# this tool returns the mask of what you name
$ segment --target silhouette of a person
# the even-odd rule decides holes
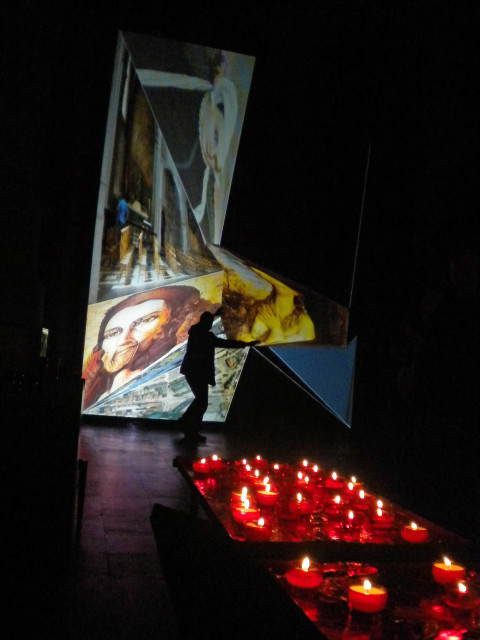
[[[185,439],[191,442],[206,442],[206,437],[199,434],[199,429],[208,406],[208,385],[215,386],[215,369],[214,364],[215,348],[242,348],[255,345],[258,341],[245,342],[237,340],[220,338],[210,331],[213,324],[214,314],[206,311],[201,314],[199,322],[189,328],[186,352],[180,371],[185,377],[194,395],[194,399],[180,419],[185,435]]]

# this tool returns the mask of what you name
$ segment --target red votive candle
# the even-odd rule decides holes
[[[264,471],[268,470],[269,465],[268,461],[264,459],[259,455],[257,455],[253,463],[254,467],[260,470]]]
[[[353,499],[352,505],[355,510],[366,511],[369,509],[370,499],[362,488]]]
[[[265,506],[273,506],[277,503],[278,499],[278,491],[270,489],[272,488],[268,484],[262,489],[256,491],[256,500],[258,505]]]
[[[359,491],[363,489],[363,484],[358,482],[355,477],[352,477],[348,483],[344,486],[342,491],[345,498],[349,499],[353,499],[357,497]]]
[[[304,589],[315,589],[321,584],[323,577],[321,570],[315,565],[310,565],[308,557],[303,560],[301,567],[295,567],[288,570],[285,575],[287,582],[292,586]]]
[[[245,537],[248,541],[255,542],[261,542],[269,540],[272,533],[272,528],[265,524],[264,518],[260,518],[258,521],[254,521],[246,522],[244,529]]]
[[[474,587],[461,580],[453,587],[449,588],[446,595],[445,601],[447,605],[453,608],[468,611],[475,609],[480,605],[480,598]]]
[[[216,472],[221,470],[223,466],[223,463],[221,459],[215,453],[211,458],[209,462],[210,466],[210,470],[213,472]]]
[[[400,533],[401,537],[406,541],[412,543],[421,543],[425,542],[428,538],[428,531],[425,527],[417,526],[415,522],[413,522],[409,525],[406,525],[401,528]]]
[[[342,500],[340,495],[336,495],[334,499],[325,504],[323,511],[327,515],[336,515],[341,512],[342,506]]]
[[[296,513],[300,515],[306,515],[310,514],[314,511],[315,507],[314,503],[307,500],[299,493],[295,498],[290,499],[289,504],[289,509],[292,513]]]
[[[353,585],[348,588],[348,604],[355,610],[367,613],[376,613],[383,610],[387,601],[387,590],[382,586],[373,587],[368,580],[365,580],[362,585]]]
[[[332,472],[331,476],[327,477],[325,480],[325,487],[329,489],[342,489],[344,485],[344,480],[338,476],[336,472]]]
[[[192,466],[193,470],[195,473],[204,474],[208,474],[210,471],[210,463],[204,458],[200,459],[202,460],[193,461]]]
[[[260,515],[258,509],[250,507],[248,498],[246,499],[242,506],[232,508],[232,516],[236,523],[244,524],[247,522],[258,519]]]
[[[243,503],[246,498],[248,498],[247,489],[247,487],[243,487],[241,492],[232,492],[231,497],[231,502],[232,508],[239,505],[239,503]]]
[[[451,583],[461,581],[465,576],[465,569],[462,565],[452,564],[448,557],[444,557],[443,562],[439,561],[432,564],[432,576],[435,581],[441,584]]]
[[[393,513],[387,512],[380,508],[378,508],[375,513],[373,520],[373,526],[380,528],[389,528],[393,526],[394,522],[394,518]]]

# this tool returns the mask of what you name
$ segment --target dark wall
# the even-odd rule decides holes
[[[41,325],[50,327],[49,378],[79,381],[92,239],[116,37],[120,29],[231,49],[255,55],[257,59],[224,234],[226,247],[351,307],[351,335],[359,335],[353,431],[369,460],[396,485],[398,491],[433,514],[447,503],[467,515],[467,496],[475,485],[478,418],[478,244],[475,225],[478,208],[478,19],[472,5],[423,7],[370,2],[156,3],[154,8],[124,1],[117,8],[80,5],[73,11],[62,2],[2,9],[3,69],[1,191],[8,206],[2,205],[2,243],[8,271],[2,303],[2,336],[25,340],[29,373],[40,371],[35,340]],[[49,390],[40,400],[34,393],[17,424],[15,402],[8,416],[11,450],[18,445],[20,458],[26,442],[40,443],[39,451],[50,454],[40,435],[45,429],[60,448],[59,464],[70,463],[80,397],[78,386],[72,401],[63,406]],[[276,394],[270,385],[272,411],[281,402],[280,420],[285,431],[301,403],[306,424],[311,420],[310,401],[300,403],[294,393]],[[50,402],[49,416],[60,416],[49,424],[37,409]],[[259,404],[249,403],[234,410],[254,416]],[[450,280],[453,257],[464,284]],[[372,153],[366,177],[368,148]]]

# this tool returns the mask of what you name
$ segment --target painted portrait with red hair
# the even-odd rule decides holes
[[[189,286],[173,285],[134,294],[111,306],[104,315],[99,325],[97,341],[86,361],[83,371],[83,377],[85,381],[84,402],[83,409],[87,408],[122,386],[146,368],[168,353],[172,348],[186,340],[190,326],[197,322],[202,312],[207,311],[214,312],[219,306],[201,297],[199,292],[195,287]]]

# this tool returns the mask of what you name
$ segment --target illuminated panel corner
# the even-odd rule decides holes
[[[271,347],[271,350],[292,372],[320,401],[329,411],[349,427],[351,428],[355,364],[357,339],[355,338],[345,347]]]

